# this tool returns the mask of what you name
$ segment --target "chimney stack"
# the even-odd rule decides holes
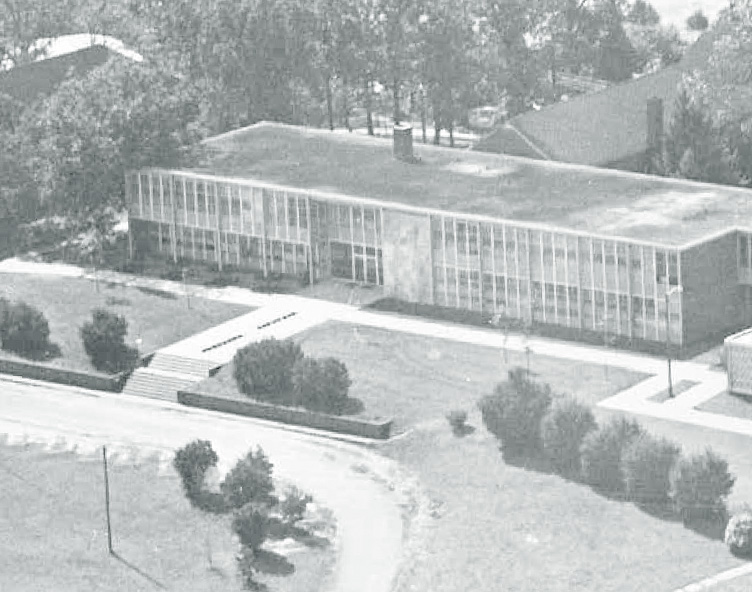
[[[662,153],[664,130],[664,113],[663,100],[657,97],[653,97],[647,100],[647,150],[655,154]]]
[[[409,163],[414,162],[413,151],[412,130],[412,126],[407,124],[395,124],[393,130],[393,153],[395,158],[401,161]]]

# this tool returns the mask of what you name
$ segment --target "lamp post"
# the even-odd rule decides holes
[[[669,288],[668,278],[666,278],[665,303],[665,307],[666,335],[665,339],[668,370],[668,398],[674,398],[672,379],[671,357],[670,344],[671,346],[670,333],[670,317],[669,308],[671,296],[674,294],[683,292],[683,288],[680,286]]]

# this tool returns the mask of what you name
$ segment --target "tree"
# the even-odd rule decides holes
[[[689,17],[686,22],[687,26],[690,30],[697,31],[703,31],[707,29],[709,25],[708,19],[700,9],[699,9]]]
[[[680,454],[680,449],[674,444],[666,439],[653,437],[645,432],[631,442],[623,452],[622,465],[627,494],[631,500],[641,505],[660,506],[669,500],[671,485],[670,478],[673,467]]]
[[[659,24],[660,20],[660,16],[654,7],[650,3],[643,0],[636,0],[632,5],[626,16],[626,20],[631,23],[644,26],[655,26]]]
[[[220,487],[229,507],[238,509],[250,503],[259,503],[273,506],[277,501],[273,495],[274,487],[272,476],[273,465],[268,459],[261,448],[257,447],[256,452],[249,451],[245,457],[239,460],[231,471],[227,474]]]
[[[483,422],[487,429],[501,441],[502,452],[505,458],[513,459],[537,454],[541,449],[540,425],[542,419],[551,404],[551,388],[547,385],[540,385],[530,379],[525,369],[517,368],[509,371],[508,379],[495,387],[494,393],[483,398],[479,403]]]
[[[747,509],[732,516],[727,525],[724,538],[726,544],[734,554],[746,557],[752,556],[752,511]]]
[[[292,371],[292,383],[295,395],[295,402],[310,410],[335,414],[341,414],[345,409],[351,382],[346,366],[341,362],[333,358],[326,358],[319,360],[308,357],[303,357],[296,362]]]
[[[257,343],[250,344],[237,352],[234,358],[234,367],[233,374],[240,391],[249,396],[272,402],[289,403],[291,392],[293,388],[292,375],[295,364],[304,357],[301,347],[290,340],[280,341],[270,338]]]
[[[624,476],[622,466],[622,457],[625,449],[644,432],[637,422],[621,418],[612,420],[607,424],[586,435],[581,446],[581,461],[584,480],[592,487],[597,490],[612,495],[624,494],[625,488]]]
[[[103,372],[114,373],[131,370],[136,364],[138,357],[138,350],[134,347],[128,346],[125,342],[127,331],[127,322],[124,317],[103,309],[95,309],[92,314],[92,320],[84,324],[80,329],[80,335],[86,352],[95,368]]]
[[[636,53],[624,29],[624,16],[620,6],[615,0],[605,0],[599,4],[594,16],[599,24],[599,33],[596,45],[596,54],[594,62],[594,74],[596,78],[617,82],[628,80],[637,69],[638,64]]]
[[[267,505],[258,503],[251,502],[246,504],[234,512],[232,523],[232,529],[238,537],[242,546],[255,552],[259,549],[266,539],[269,531],[269,509]]]
[[[285,523],[290,526],[294,526],[303,519],[308,505],[314,500],[311,496],[304,493],[295,486],[291,486],[286,492],[283,498],[280,502],[279,507],[280,513]]]
[[[177,451],[173,460],[173,465],[180,477],[184,492],[189,501],[194,502],[204,488],[206,474],[209,469],[217,466],[218,456],[209,441],[197,439],[189,443]]]
[[[542,420],[541,431],[544,452],[555,470],[561,475],[578,478],[581,474],[581,464],[580,449],[582,442],[586,436],[597,428],[596,422],[590,409],[572,398],[562,398],[554,401],[552,406]]]
[[[722,515],[725,511],[725,501],[732,489],[736,478],[728,471],[728,463],[708,448],[701,454],[694,455],[688,458],[683,458],[678,462],[671,479],[671,496],[685,523],[690,522],[695,518]]]
[[[0,343],[3,349],[26,357],[37,358],[45,355],[50,348],[49,337],[50,333],[49,324],[42,312],[24,302],[13,303],[9,305],[5,302],[3,315],[3,322],[0,326]]]
[[[665,175],[716,183],[730,182],[732,175],[724,150],[721,135],[709,116],[705,105],[692,98],[684,87],[677,98],[673,117],[665,137],[663,154],[658,169]]]

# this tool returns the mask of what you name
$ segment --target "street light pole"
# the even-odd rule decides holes
[[[682,286],[677,286],[673,288],[669,288],[669,279],[667,275],[666,279],[665,302],[665,318],[666,332],[665,341],[668,370],[668,398],[674,398],[672,377],[671,356],[670,345],[671,347],[670,332],[670,311],[669,313],[670,297],[675,293],[682,293]]]

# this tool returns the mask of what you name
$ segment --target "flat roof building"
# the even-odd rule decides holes
[[[673,347],[678,350],[752,323],[752,246],[747,229],[752,191],[588,167],[415,144],[406,158],[403,145],[396,159],[392,142],[373,138],[262,122],[206,141],[207,155],[200,169],[177,171],[150,169],[127,174],[132,251],[159,251],[176,260],[186,258],[272,273],[294,273],[314,282],[333,277],[383,286],[386,293],[411,302],[466,309],[558,329],[560,334],[573,337],[604,336],[641,348]]]

